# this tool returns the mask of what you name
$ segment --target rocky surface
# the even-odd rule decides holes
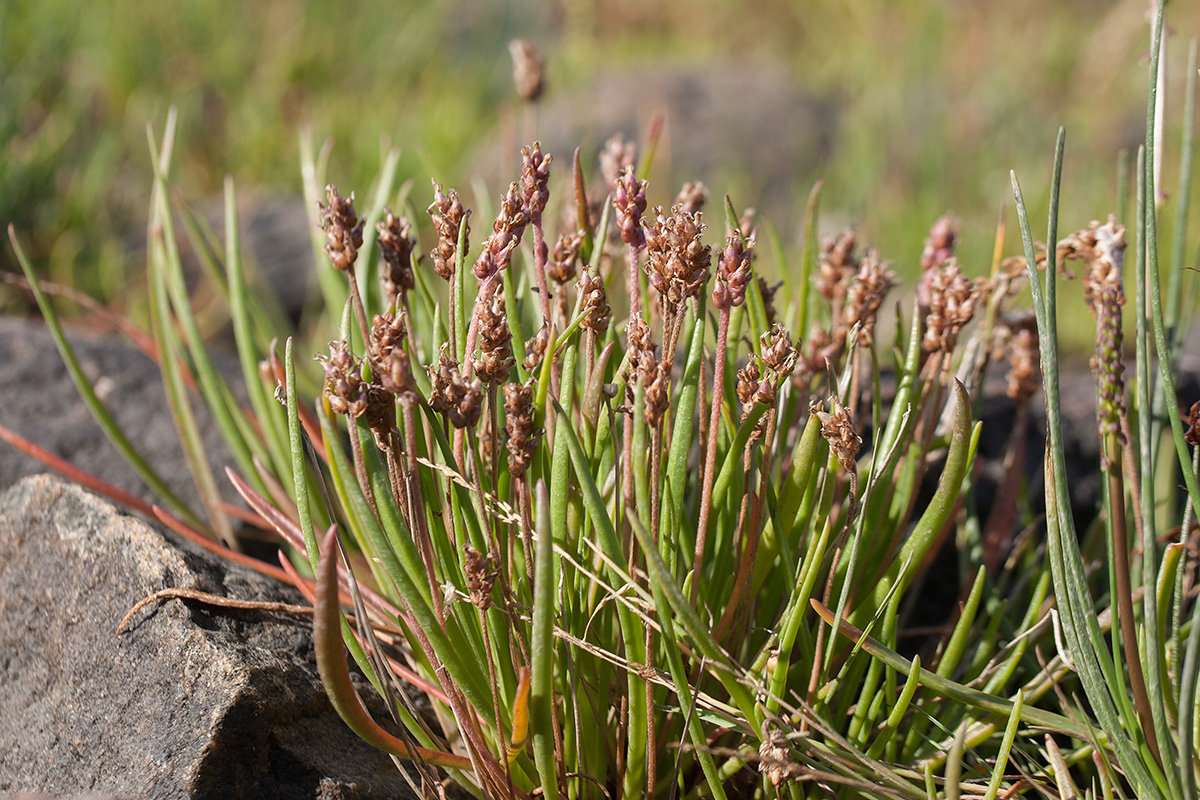
[[[0,317],[0,423],[68,462],[146,500],[155,499],[102,433],[79,396],[43,322]],[[200,506],[166,403],[162,381],[156,363],[115,336],[99,336],[71,331],[69,335],[81,368],[134,446],[182,499],[196,509]],[[22,477],[47,471],[43,465],[0,442],[0,491],[10,486]],[[214,427],[201,417],[201,429],[207,450],[217,471],[228,461],[227,450]],[[223,490],[227,487],[222,475],[220,482]]]
[[[170,538],[80,489],[46,476],[40,463],[0,442],[0,520],[0,796],[24,792],[158,798],[363,798],[407,796],[407,787],[389,759],[359,741],[328,706],[315,671],[309,620],[257,612],[213,608],[191,601],[163,600],[139,614],[126,634],[115,636],[116,625],[135,602],[164,587],[183,587],[243,599],[304,603],[295,591]],[[43,324],[0,318],[0,422],[61,458],[147,500],[154,498],[105,438],[81,402]],[[187,502],[199,506],[166,406],[156,365],[115,337],[70,333],[83,369],[135,446]],[[229,460],[216,430],[200,421],[215,470]],[[218,482],[227,499],[233,496],[222,476]]]
[[[45,475],[22,480],[0,498],[0,794],[30,792],[164,798],[361,798],[408,796],[404,781],[387,757],[356,739],[328,705],[315,670],[308,618],[259,611],[217,608],[193,601],[162,600],[138,613],[124,634],[114,633],[120,620],[137,600],[164,587],[183,587],[243,599],[303,603],[297,593],[249,570],[224,563],[192,548],[173,545],[146,525],[76,487]]]

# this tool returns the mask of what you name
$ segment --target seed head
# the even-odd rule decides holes
[[[491,593],[499,571],[490,557],[486,557],[469,544],[464,544],[464,571],[467,581],[470,601],[478,610],[485,611],[491,606]]]
[[[777,317],[777,313],[774,304],[774,298],[778,291],[783,286],[783,281],[779,281],[770,286],[762,276],[756,276],[757,281],[761,297],[763,302],[765,315],[768,325],[775,324]]]
[[[1123,305],[1124,300],[1122,280],[1124,253],[1126,248],[1125,227],[1117,223],[1115,215],[1109,215],[1106,225],[1093,220],[1087,228],[1075,232],[1059,242],[1056,248],[1056,256],[1061,262],[1070,259],[1083,260],[1087,266],[1084,282],[1085,299],[1095,316],[1103,312],[1101,300],[1108,287],[1115,287]]]
[[[1187,414],[1183,416],[1182,421],[1189,427],[1185,433],[1185,441],[1194,447],[1200,444],[1200,402],[1196,402],[1191,407]]]
[[[502,201],[501,207],[493,226],[493,230],[473,268],[473,272],[480,281],[486,280],[509,266],[512,253],[520,243],[525,228],[529,220],[518,185],[514,181]]]
[[[409,399],[413,399],[417,390],[411,374],[411,363],[409,355],[403,346],[407,335],[406,326],[402,315],[390,312],[383,315],[374,315],[367,352],[372,370],[384,391],[397,395],[402,395]]]
[[[763,364],[774,373],[779,380],[785,379],[793,372],[799,356],[798,349],[800,341],[792,342],[788,333],[780,323],[774,323],[769,330],[760,336],[760,346]]]
[[[610,191],[615,192],[620,176],[627,170],[636,166],[636,145],[631,142],[627,142],[619,132],[608,140],[599,154],[599,161],[602,176]]]
[[[361,378],[361,361],[353,355],[345,341],[338,341],[329,343],[330,351],[328,355],[319,355],[315,358],[321,363],[325,374],[325,392],[335,413],[358,417],[365,411],[367,388]]]
[[[712,295],[713,304],[719,310],[727,310],[741,305],[744,301],[748,283],[752,275],[751,268],[751,260],[753,252],[753,241],[747,241],[744,245],[742,237],[732,232],[727,238],[725,248],[718,254],[716,280]]]
[[[412,261],[415,244],[412,234],[412,224],[406,217],[396,217],[389,206],[385,211],[385,219],[377,224],[378,241],[382,258],[380,265],[380,277],[390,304],[395,304],[400,294],[414,288],[415,284]]]
[[[525,342],[525,356],[523,365],[527,372],[533,372],[541,363],[544,358],[548,348],[550,332],[549,326],[544,324],[530,339]]]
[[[630,367],[631,373],[635,373],[644,366],[648,367],[654,356],[654,347],[650,327],[639,313],[630,317],[626,324],[627,349],[630,353]]]
[[[776,787],[786,780],[798,779],[801,767],[792,759],[787,746],[787,740],[784,734],[772,726],[764,725],[764,733],[759,748],[759,771]]]
[[[646,267],[650,284],[658,291],[664,309],[678,310],[690,298],[698,295],[708,280],[711,261],[711,248],[702,243],[702,234],[706,227],[701,221],[699,212],[689,213],[677,205],[667,217],[661,207],[655,208],[655,221],[645,234],[647,256]]]
[[[816,288],[829,301],[840,301],[845,295],[850,281],[858,272],[859,264],[854,252],[856,244],[856,235],[851,227],[835,238],[825,242],[821,252],[818,256],[818,274],[816,278]]]
[[[334,267],[340,271],[348,271],[356,260],[363,241],[363,221],[358,217],[354,207],[354,193],[348,198],[342,198],[334,185],[327,185],[326,190],[327,203],[319,204],[321,220],[321,226],[327,237],[325,251],[330,257]]]
[[[508,440],[508,464],[510,473],[517,478],[524,475],[535,456],[541,432],[534,432],[533,409],[534,392],[532,380],[525,384],[505,384],[503,389],[505,408],[505,428]]]
[[[575,278],[577,273],[577,265],[584,236],[583,232],[579,230],[561,233],[556,241],[547,270],[547,277],[554,283],[561,286]]]
[[[953,351],[962,328],[971,320],[978,295],[978,287],[963,275],[957,261],[952,258],[927,273],[930,277],[929,309],[926,319],[926,331],[921,345],[928,352],[943,352],[948,354]]]
[[[657,427],[669,406],[669,394],[670,386],[671,364],[661,361],[652,361],[649,366],[641,370],[645,388],[644,393],[644,403],[646,422],[651,428]]]
[[[434,200],[427,211],[433,220],[438,237],[438,243],[432,253],[435,270],[441,278],[448,281],[453,276],[461,225],[466,225],[469,233],[469,216],[465,211],[455,190],[451,189],[448,195],[443,193],[441,185],[434,181]],[[463,257],[467,256],[464,249]]]
[[[453,426],[460,429],[475,426],[482,410],[483,388],[478,378],[464,379],[455,360],[449,354],[447,343],[440,352],[438,365],[427,367],[432,383],[430,405],[436,411],[445,415]]]
[[[847,331],[860,322],[859,343],[868,346],[873,340],[873,331],[879,310],[886,295],[896,284],[895,274],[887,269],[888,264],[881,262],[877,250],[870,249],[860,264],[855,282],[848,287],[846,300],[843,310],[843,326]]]
[[[642,215],[646,208],[646,198],[645,194],[648,183],[637,179],[632,166],[628,166],[618,177],[613,193],[613,202],[616,212],[619,232],[622,240],[631,247],[639,249],[646,244],[646,237],[643,228]]]
[[[805,349],[800,359],[801,363],[798,377],[804,379],[823,372],[826,368],[826,360],[832,362],[840,350],[840,346],[835,340],[832,334],[827,328],[814,324],[810,329]]]
[[[1036,392],[1040,386],[1040,354],[1035,320],[1031,314],[1026,314],[1011,322],[1010,327],[1012,332],[1008,345],[1008,353],[1009,369],[1007,373],[1007,395],[1019,405],[1026,403]]]
[[[702,210],[708,197],[709,192],[704,182],[686,182],[683,186],[673,202],[672,207],[680,207],[684,213],[695,214]]]
[[[548,185],[552,156],[542,154],[540,141],[535,141],[532,146],[522,147],[522,168],[521,191],[525,212],[532,218],[539,218],[546,207],[549,197]]]
[[[518,38],[510,41],[509,46],[510,54],[513,60],[513,80],[517,93],[524,102],[533,103],[540,99],[545,89],[545,78],[542,58],[536,46],[528,40]]]
[[[757,361],[752,358],[748,364],[736,372],[736,391],[739,401],[745,406],[753,403],[758,384],[761,379],[761,370]]]
[[[607,300],[603,279],[599,275],[593,276],[589,275],[585,272],[580,277],[578,284],[578,290],[582,298],[582,309],[585,316],[581,323],[581,327],[595,332],[598,338],[603,336],[607,331],[611,318],[611,309]]]
[[[939,266],[953,255],[961,223],[959,219],[952,214],[946,213],[937,219],[931,227],[929,237],[925,239],[924,247],[919,264],[924,272]]]
[[[512,335],[508,323],[502,284],[495,284],[495,289],[489,298],[480,298],[476,303],[474,312],[476,316],[478,333],[480,340],[480,355],[474,362],[475,373],[485,385],[494,386],[506,381],[514,361],[511,344]]]
[[[1098,423],[1101,436],[1111,435],[1122,436],[1120,421],[1125,409],[1124,402],[1122,310],[1125,300],[1122,279],[1123,262],[1125,247],[1125,227],[1117,224],[1115,215],[1110,215],[1105,226],[1093,220],[1087,228],[1073,233],[1056,245],[1056,254],[1061,260],[1082,259],[1088,267],[1083,281],[1086,301],[1096,319],[1096,349],[1092,364],[1098,392]]]
[[[855,469],[855,459],[861,445],[861,439],[856,432],[849,412],[836,397],[831,397],[832,412],[825,412],[816,404],[810,411],[817,416],[821,424],[821,434],[825,438],[843,470],[850,472]]]

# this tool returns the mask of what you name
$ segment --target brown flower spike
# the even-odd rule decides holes
[[[434,202],[426,209],[433,221],[438,238],[438,243],[431,254],[433,258],[435,271],[444,280],[450,280],[454,273],[458,241],[460,237],[460,226],[466,225],[469,233],[469,216],[462,205],[457,192],[452,188],[448,194],[443,193],[442,186],[434,180]],[[466,256],[466,251],[461,255]]]
[[[825,438],[843,470],[851,473],[855,468],[855,459],[861,445],[861,439],[856,432],[849,412],[836,397],[831,399],[832,412],[826,412],[815,406],[811,413],[816,415],[821,424],[821,435]]]
[[[753,241],[746,246],[739,235],[733,233],[728,236],[725,248],[719,253],[715,284],[712,294],[712,300],[715,307],[723,311],[739,306],[744,302],[746,290],[752,274],[750,268],[753,251]]]
[[[690,213],[677,206],[666,216],[661,207],[655,208],[655,221],[645,232],[646,254],[646,269],[650,283],[659,294],[663,308],[673,313],[679,310],[688,298],[698,295],[708,280],[712,249],[702,243],[702,234],[706,227],[701,221],[699,212]]]
[[[412,262],[415,243],[412,234],[412,225],[408,218],[395,216],[389,207],[385,211],[385,219],[377,224],[379,246],[382,258],[380,266],[381,280],[387,296],[389,304],[395,304],[399,296],[415,287],[415,281]]]
[[[357,259],[359,249],[363,243],[363,221],[358,217],[354,207],[354,193],[348,198],[342,198],[335,186],[329,184],[326,188],[327,203],[320,205],[321,227],[327,238],[325,250],[330,257],[334,267],[340,271],[348,271]]]
[[[952,258],[928,273],[931,278],[929,286],[929,309],[926,319],[926,330],[921,346],[928,352],[953,353],[961,329],[972,319],[978,295],[978,287],[963,275],[957,261]]]
[[[629,166],[619,175],[613,195],[613,204],[616,211],[617,222],[621,238],[630,248],[639,249],[646,245],[646,236],[643,229],[642,215],[646,208],[646,195],[647,181],[639,181],[634,173],[633,167]]]
[[[505,384],[503,388],[505,411],[505,426],[508,442],[508,461],[509,471],[515,479],[523,476],[535,457],[541,433],[535,432],[533,414],[534,384],[532,380],[525,384]]]
[[[512,353],[511,341],[512,337],[505,308],[505,299],[502,284],[497,284],[489,299],[480,298],[475,307],[480,341],[480,355],[474,362],[475,375],[486,385],[494,386],[506,381],[514,361]]]
[[[545,89],[545,77],[542,57],[535,45],[528,40],[518,38],[510,41],[509,49],[513,62],[513,81],[518,94],[525,103],[533,103],[540,99]]]
[[[478,378],[464,379],[456,362],[449,354],[447,345],[443,345],[437,366],[426,367],[432,382],[430,405],[436,411],[445,415],[453,426],[460,429],[475,426],[481,413],[484,394],[482,385]]]

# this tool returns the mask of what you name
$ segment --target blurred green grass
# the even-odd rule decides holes
[[[808,173],[791,175],[793,206],[763,210],[792,237],[811,182],[825,179],[822,211],[828,226],[856,223],[861,240],[878,246],[902,276],[912,277],[929,223],[947,209],[964,219],[960,255],[971,275],[987,269],[999,207],[1008,197],[1008,169],[1019,170],[1034,217],[1044,217],[1052,142],[1060,123],[1068,129],[1061,226],[1069,231],[1116,208],[1116,152],[1139,141],[1144,118],[1145,0],[1039,2],[814,0],[810,2],[698,0],[652,5],[633,0],[569,0],[539,5],[478,0],[338,3],[328,0],[182,0],[170,4],[125,0],[88,4],[72,0],[16,1],[0,6],[0,220],[14,223],[51,277],[111,300],[140,268],[127,263],[127,243],[144,224],[150,174],[145,147],[145,124],[161,125],[170,104],[179,107],[178,182],[191,199],[215,195],[226,172],[242,186],[294,196],[300,192],[297,138],[303,123],[336,142],[329,176],[344,187],[366,191],[387,142],[403,146],[400,179],[415,178],[419,199],[430,176],[464,187],[490,142],[510,139],[519,110],[510,82],[509,38],[525,35],[543,48],[550,82],[548,101],[583,93],[599,75],[632,68],[651,78],[666,65],[755,62],[779,69],[800,89],[838,109],[832,145]],[[1187,39],[1176,35],[1169,40],[1168,147],[1163,185],[1174,188]],[[1200,32],[1200,7],[1178,3],[1171,13],[1176,31]],[[756,142],[716,154],[722,175],[737,175],[740,159]],[[732,181],[751,196],[734,200],[753,205],[755,186]],[[1168,237],[1173,208],[1168,197],[1163,217]],[[589,137],[593,147],[611,132],[598,130]],[[1008,253],[1018,249],[1010,231]]]

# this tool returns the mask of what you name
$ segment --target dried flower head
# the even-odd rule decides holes
[[[357,417],[362,415],[366,408],[367,385],[361,379],[361,361],[353,355],[345,341],[329,342],[330,351],[328,355],[317,355],[316,360],[322,364],[325,375],[325,393],[335,413]]]
[[[741,305],[744,301],[747,288],[751,275],[751,262],[753,251],[753,241],[744,242],[737,233],[731,233],[727,238],[725,248],[718,253],[716,280],[712,295],[713,304],[719,310],[727,310]]]
[[[773,405],[776,395],[775,382],[763,378],[760,365],[757,359],[752,358],[748,364],[736,373],[736,393],[741,405],[740,420],[744,422],[756,404]],[[768,420],[766,416],[760,418],[751,434],[750,441],[757,441],[765,434]]]
[[[815,324],[811,326],[806,345],[801,356],[798,377],[802,380],[822,372],[826,369],[827,360],[832,362],[840,349],[840,344],[836,342],[830,330],[819,325]]]
[[[477,300],[474,311],[480,344],[480,353],[473,363],[475,373],[485,385],[495,386],[507,380],[511,368],[514,363],[511,344],[512,334],[508,325],[503,288],[503,284],[497,283],[490,296],[486,298],[482,297]]]
[[[503,388],[505,408],[505,426],[508,442],[508,465],[510,473],[517,478],[523,476],[532,462],[536,452],[541,433],[534,430],[533,405],[534,396],[533,379],[525,384],[505,384]]]
[[[777,321],[777,313],[774,304],[774,298],[778,291],[783,285],[783,280],[779,281],[772,285],[768,284],[766,280],[761,276],[755,276],[763,303],[766,320],[769,326],[773,324]]]
[[[1122,310],[1125,300],[1122,277],[1125,242],[1125,228],[1117,223],[1114,215],[1110,215],[1105,225],[1092,221],[1087,228],[1073,233],[1057,244],[1055,253],[1061,260],[1076,259],[1085,261],[1087,268],[1083,282],[1086,301],[1096,319],[1096,348],[1092,364],[1098,391],[1098,422],[1100,435],[1122,436],[1120,421],[1125,411],[1124,400]]]
[[[574,279],[577,274],[577,266],[584,237],[584,233],[578,230],[560,233],[553,249],[547,271],[547,277],[554,283],[561,286]]]
[[[524,345],[525,351],[523,366],[527,372],[533,372],[541,363],[545,356],[549,344],[550,330],[548,325],[544,324]]]
[[[509,49],[513,62],[513,78],[515,89],[522,100],[527,103],[533,103],[540,99],[545,89],[545,80],[543,60],[536,46],[528,40],[517,38],[510,41]]]
[[[454,273],[458,242],[460,235],[460,226],[466,225],[469,233],[469,216],[462,205],[457,192],[452,188],[448,194],[444,194],[441,185],[434,181],[434,200],[427,210],[434,223],[439,242],[432,252],[435,270],[441,279],[450,280]],[[464,248],[463,257],[467,256]]]
[[[1007,395],[1019,405],[1028,402],[1040,386],[1040,352],[1034,315],[1027,313],[1009,323],[1011,334],[1008,344],[1008,355],[1009,367],[1006,378],[1007,382]]]
[[[821,435],[825,438],[843,470],[851,473],[855,467],[855,459],[861,445],[861,439],[854,429],[853,421],[849,412],[835,396],[830,399],[832,412],[825,412],[816,404],[810,411],[816,415],[821,424]]]
[[[502,199],[501,207],[493,226],[493,230],[486,242],[473,268],[474,274],[480,281],[484,281],[508,267],[510,262],[512,253],[520,243],[525,228],[530,221],[518,185],[515,181]]]
[[[642,215],[646,208],[646,190],[648,183],[637,179],[632,166],[628,166],[618,177],[613,194],[613,203],[616,213],[618,228],[622,240],[632,248],[639,249],[647,243],[643,227]]]
[[[651,361],[648,366],[644,365],[640,373],[645,386],[644,395],[644,403],[646,423],[652,428],[657,427],[664,416],[670,404],[669,400],[671,369],[671,365],[664,361]]]
[[[655,221],[645,234],[647,259],[645,267],[651,284],[658,293],[664,310],[673,313],[682,307],[687,299],[698,295],[708,280],[711,260],[711,248],[703,244],[701,236],[706,227],[701,221],[699,213],[688,213],[677,205],[667,217],[661,207],[655,208]]]
[[[407,400],[415,397],[416,387],[412,377],[410,357],[403,345],[407,335],[406,326],[402,315],[390,312],[383,315],[374,315],[367,352],[369,361],[382,389],[387,392],[404,396]]]
[[[849,283],[858,272],[859,264],[855,255],[856,235],[851,227],[833,239],[827,239],[818,255],[818,272],[815,282],[819,293],[829,301],[839,301],[845,296]]]
[[[787,746],[787,740],[784,734],[776,728],[770,725],[764,725],[763,735],[759,748],[759,771],[776,787],[786,780],[793,780],[799,778],[800,766],[792,759]]]
[[[491,593],[498,574],[498,569],[490,557],[486,557],[469,544],[464,544],[464,572],[466,577],[470,601],[478,610],[485,611],[492,605]]]
[[[380,265],[380,276],[389,304],[395,304],[401,293],[409,291],[415,287],[412,259],[415,246],[411,223],[407,218],[395,216],[390,207],[385,210],[385,219],[377,224],[378,240],[382,259]]]
[[[928,352],[938,352],[951,353],[956,345],[958,336],[962,329],[972,318],[978,295],[978,287],[963,275],[957,261],[952,258],[927,273],[930,277],[929,308],[926,319],[926,331],[921,345]]]
[[[630,317],[626,324],[627,349],[630,354],[630,367],[631,375],[635,374],[644,366],[648,367],[654,358],[654,345],[649,325],[639,313]]]
[[[1124,226],[1117,223],[1115,215],[1110,215],[1105,225],[1093,220],[1087,228],[1075,232],[1059,242],[1056,248],[1056,256],[1060,261],[1073,260],[1083,260],[1087,266],[1084,282],[1085,299],[1095,315],[1102,314],[1101,299],[1108,287],[1115,287],[1123,304],[1124,300],[1122,279],[1126,230]]]
[[[792,342],[786,329],[780,323],[773,323],[769,330],[760,336],[761,356],[763,364],[774,373],[777,378],[781,380],[791,375],[796,365],[799,355],[798,351],[799,341]]]
[[[463,378],[457,363],[449,353],[448,343],[442,347],[437,366],[426,367],[432,382],[430,404],[434,410],[445,415],[452,425],[457,428],[474,427],[481,413],[484,393],[481,382],[473,377],[469,380]]]
[[[946,213],[937,219],[931,227],[929,236],[925,239],[924,248],[920,259],[920,263],[922,271],[928,271],[941,265],[953,255],[961,223],[957,217],[950,213]]]
[[[706,203],[709,193],[707,188],[703,182],[689,182],[683,185],[673,202],[672,207],[680,207],[684,213],[693,214],[700,212]]]
[[[582,310],[585,316],[581,323],[581,327],[595,332],[598,338],[606,333],[611,320],[611,309],[608,303],[603,279],[597,275],[590,275],[585,272],[580,277],[578,284],[578,290],[582,298]]]
[[[327,184],[326,191],[327,202],[319,205],[322,230],[325,232],[327,239],[325,249],[335,268],[341,271],[348,271],[357,259],[359,249],[363,243],[363,221],[358,217],[354,207],[354,193],[348,198],[342,198],[335,186]]]
[[[847,330],[859,323],[859,344],[868,345],[873,341],[873,332],[879,310],[886,295],[896,284],[895,274],[887,269],[888,263],[880,261],[878,253],[875,249],[869,249],[861,263],[855,280],[848,289],[845,304],[843,308],[843,325]]]
[[[605,144],[598,157],[602,176],[609,190],[615,192],[619,178],[622,174],[636,165],[636,145],[625,140],[622,134],[618,133],[609,139]]]
[[[539,218],[547,205],[549,197],[548,185],[552,156],[542,153],[540,141],[535,141],[532,146],[522,147],[522,164],[521,193],[525,211],[533,219]]]
[[[1185,434],[1185,441],[1192,446],[1200,445],[1200,400],[1192,405],[1186,415],[1183,415],[1182,420],[1187,427]]]
[[[748,364],[736,372],[736,393],[740,402],[745,406],[753,403],[758,384],[761,379],[761,370],[757,361],[752,358]]]
[[[376,383],[369,383],[362,378],[362,360],[353,355],[345,341],[330,342],[329,356],[319,355],[315,358],[321,363],[325,374],[325,394],[334,413],[363,419],[372,430],[378,432],[389,429],[394,425],[395,416],[393,396]]]

